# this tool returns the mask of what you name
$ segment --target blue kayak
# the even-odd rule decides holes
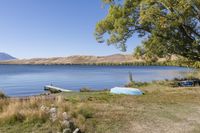
[[[133,95],[143,95],[143,92],[141,90],[134,88],[120,87],[113,87],[115,88],[111,88],[110,92],[114,94],[118,94]]]

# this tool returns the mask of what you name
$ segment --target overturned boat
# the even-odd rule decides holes
[[[115,88],[111,88],[110,92],[114,94],[118,94],[133,95],[143,95],[144,93],[140,90],[136,88],[132,88],[122,87],[113,87]]]

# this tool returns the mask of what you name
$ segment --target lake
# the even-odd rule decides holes
[[[109,88],[117,86],[123,86],[129,82],[129,72],[133,72],[133,78],[135,81],[148,82],[155,80],[172,79],[176,77],[182,77],[184,73],[188,73],[193,70],[188,68],[182,67],[158,66],[94,66],[72,65],[0,65],[0,91],[2,91],[6,94],[10,96],[25,96],[36,95],[44,92],[43,89],[45,85],[52,84],[56,86],[77,91],[84,87],[88,87],[96,90]]]

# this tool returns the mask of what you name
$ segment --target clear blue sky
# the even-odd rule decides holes
[[[107,55],[119,53],[121,52],[113,46],[108,46],[104,44],[98,44],[95,39],[93,34],[94,32],[96,22],[100,20],[105,17],[107,10],[102,8],[102,4],[101,0],[0,0],[0,52],[5,52],[10,54],[18,58],[25,58],[48,57],[64,56],[77,55]],[[132,53],[134,47],[141,43],[140,39],[136,37],[128,41],[128,51],[123,54]]]

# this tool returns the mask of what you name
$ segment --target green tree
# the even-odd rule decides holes
[[[137,35],[144,38],[143,45],[136,49],[137,53],[145,54],[145,56],[154,57],[163,57],[171,55],[180,55],[187,58],[191,60],[200,61],[200,0],[103,0],[105,4],[109,6],[109,11],[106,17],[97,23],[96,27],[95,34],[97,41],[101,43],[105,42],[109,45],[113,44],[118,47],[122,50],[126,50],[126,41],[134,35]],[[143,50],[139,52],[139,50]]]

